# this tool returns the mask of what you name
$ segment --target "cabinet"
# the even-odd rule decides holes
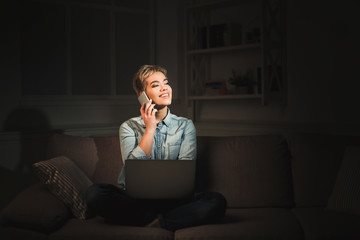
[[[196,114],[196,103],[211,100],[227,100],[232,99],[238,101],[245,99],[257,101],[265,105],[268,101],[277,100],[285,103],[286,78],[285,53],[285,1],[281,0],[231,0],[215,1],[205,1],[187,7],[185,12],[186,30],[186,97],[189,104],[189,116],[194,119]]]

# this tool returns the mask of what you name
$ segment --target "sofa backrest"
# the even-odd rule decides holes
[[[285,138],[280,135],[263,135],[228,137],[198,137],[197,178],[197,190],[215,191],[223,193],[228,201],[228,206],[236,208],[249,207],[290,207],[294,206],[301,207],[325,207],[333,189],[346,146],[353,145],[360,145],[359,137],[312,134],[295,134]],[[117,184],[118,175],[123,165],[121,158],[119,136],[97,137],[81,137],[56,134],[48,140],[48,151],[47,158],[66,156],[75,162],[93,182]]]
[[[358,137],[351,136],[302,133],[300,134],[292,134],[288,139],[290,149],[292,157],[292,168],[294,195],[294,200],[297,207],[325,207],[332,192],[336,179],[344,154],[346,147],[350,145],[359,145],[359,141]]]
[[[262,136],[217,137],[198,137],[198,157],[197,162],[198,190],[204,190],[221,192],[226,198],[228,202],[228,207],[233,208],[262,207],[292,207],[293,201],[290,153],[287,144],[286,139],[278,135],[264,135]]]
[[[47,150],[47,158],[51,158],[61,156],[65,156],[75,162],[94,183],[106,183],[117,184],[117,179],[120,171],[123,165],[123,163],[120,152],[119,136],[97,137],[83,137],[55,134],[49,138]]]
[[[290,157],[287,144],[283,136],[273,135],[259,136],[221,137],[198,137],[197,178],[197,190],[215,191],[223,193],[227,199],[229,207],[291,207],[293,203]],[[108,183],[117,184],[117,177],[123,165],[120,152],[119,136],[101,137],[81,137],[56,134],[49,139],[47,158],[66,156],[75,162],[94,183]]]

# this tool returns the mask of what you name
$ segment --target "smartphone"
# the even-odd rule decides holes
[[[147,101],[151,101],[150,100],[144,91],[143,91],[138,98],[139,101],[142,106],[143,104],[149,102]]]

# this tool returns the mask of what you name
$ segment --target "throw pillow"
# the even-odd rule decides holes
[[[360,146],[351,146],[346,149],[341,167],[339,171],[335,185],[332,193],[329,199],[328,203],[327,208],[341,211],[353,214],[360,214]]]
[[[66,157],[62,156],[43,161],[33,164],[35,173],[40,180],[45,184],[46,184],[50,191],[62,201],[71,211],[76,218],[82,219],[86,219],[86,212],[87,208],[86,203],[84,199],[84,195],[87,189],[92,183],[89,179],[79,167],[72,161]]]

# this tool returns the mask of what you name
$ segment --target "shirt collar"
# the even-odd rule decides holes
[[[168,107],[168,112],[165,118],[163,119],[163,123],[168,127],[169,127],[171,122],[172,116],[171,112],[170,114],[170,110]]]
[[[168,111],[166,117],[161,121],[168,127],[169,127],[171,123],[172,117],[172,113],[171,115],[170,110],[168,107]],[[142,118],[141,119],[141,115],[140,117],[141,124],[144,128],[146,127],[144,122]]]

